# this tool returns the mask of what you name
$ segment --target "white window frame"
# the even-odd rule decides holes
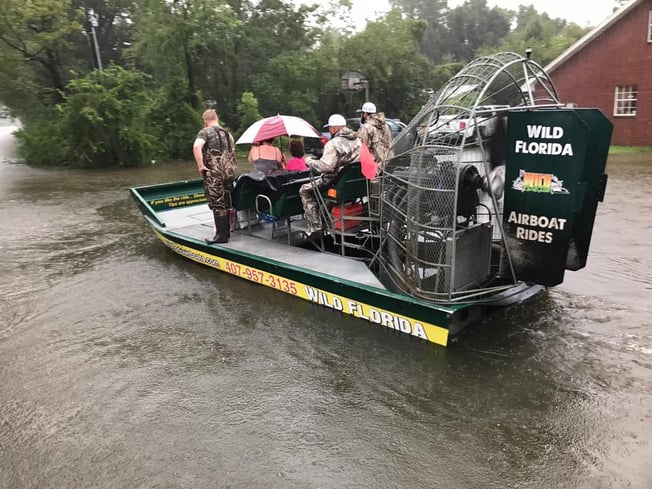
[[[652,10],[649,11],[648,28],[648,36],[647,41],[648,43],[652,43]]]
[[[615,87],[614,98],[614,106],[613,115],[621,117],[635,117],[637,110],[638,94],[637,85],[633,84],[628,85],[619,85]]]

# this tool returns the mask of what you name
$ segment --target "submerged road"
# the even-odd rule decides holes
[[[96,171],[34,169],[12,162],[11,128],[2,126],[0,136],[0,488],[432,488],[652,488],[652,156],[611,158],[608,167],[610,177],[605,202],[600,205],[587,269],[567,274],[567,282],[527,304],[492,316],[442,348],[310,304],[190,262],[168,251],[148,230],[127,192],[129,186],[195,177],[193,165],[157,166],[134,170]]]

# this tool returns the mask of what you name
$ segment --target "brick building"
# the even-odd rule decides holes
[[[547,66],[546,70],[555,83],[561,102],[574,103],[581,107],[598,107],[614,124],[612,145],[652,146],[652,0],[635,0],[614,14],[578,41]]]

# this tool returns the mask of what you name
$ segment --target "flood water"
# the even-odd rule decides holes
[[[13,161],[10,128],[5,123],[0,133],[0,488],[449,488],[641,488],[652,488],[652,155],[609,159],[607,196],[599,208],[587,269],[568,273],[565,283],[529,303],[484,319],[444,349],[198,265],[170,252],[149,231],[127,192],[130,186],[196,177],[193,163],[125,170],[97,171],[33,169]]]

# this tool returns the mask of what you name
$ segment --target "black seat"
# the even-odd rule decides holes
[[[256,206],[256,196],[263,195],[270,197],[279,191],[286,184],[296,180],[307,179],[309,176],[309,171],[293,172],[282,171],[266,174],[256,171],[240,175],[235,182],[232,194],[232,206],[238,210],[243,210],[254,209]]]

